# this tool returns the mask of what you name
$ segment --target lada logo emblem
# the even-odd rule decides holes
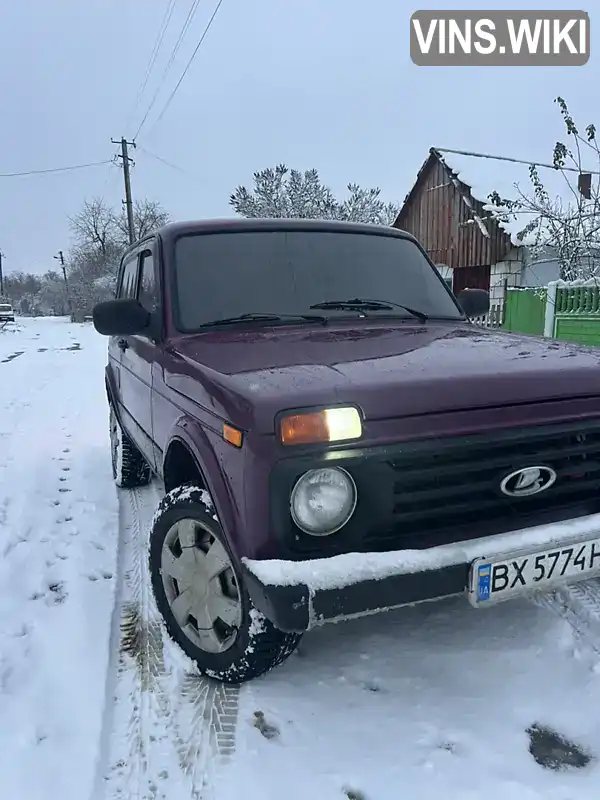
[[[525,497],[535,495],[547,490],[554,484],[557,478],[557,474],[552,468],[545,466],[534,466],[516,470],[505,476],[501,483],[500,488],[502,493],[510,497]]]

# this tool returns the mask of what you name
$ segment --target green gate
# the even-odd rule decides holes
[[[509,288],[506,293],[504,329],[510,332],[529,334],[542,336],[544,332],[544,324],[547,292],[545,288],[517,289]]]

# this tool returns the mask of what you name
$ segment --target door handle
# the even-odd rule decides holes
[[[127,350],[129,346],[129,345],[126,339],[122,338],[118,340],[117,344],[119,348],[123,351]]]

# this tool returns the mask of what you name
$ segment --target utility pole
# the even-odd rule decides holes
[[[130,163],[134,163],[128,154],[128,146],[136,147],[135,142],[128,142],[124,137],[120,141],[111,139],[112,144],[120,144],[121,148],[121,153],[118,157],[122,159],[125,190],[125,201],[122,202],[126,206],[129,241],[132,245],[135,241],[135,233],[133,213],[133,208],[130,177]]]
[[[52,257],[60,261],[65,285],[65,290],[69,312],[71,317],[71,320],[74,321],[74,316],[71,302],[68,282],[64,258],[63,252],[64,251],[60,250],[57,255]]]
[[[3,254],[0,250],[0,296],[3,296],[4,292],[4,288],[3,267],[2,263],[3,255]]]

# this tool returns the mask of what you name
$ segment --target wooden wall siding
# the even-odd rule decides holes
[[[434,262],[443,263],[453,268],[490,265],[502,260],[505,254],[510,248],[510,239],[495,222],[488,218],[481,202],[472,198],[469,188],[455,178],[443,162],[432,154],[420,171],[415,185],[409,194],[394,226],[412,233],[421,242]],[[475,215],[481,217],[490,237],[485,236],[476,220]]]

